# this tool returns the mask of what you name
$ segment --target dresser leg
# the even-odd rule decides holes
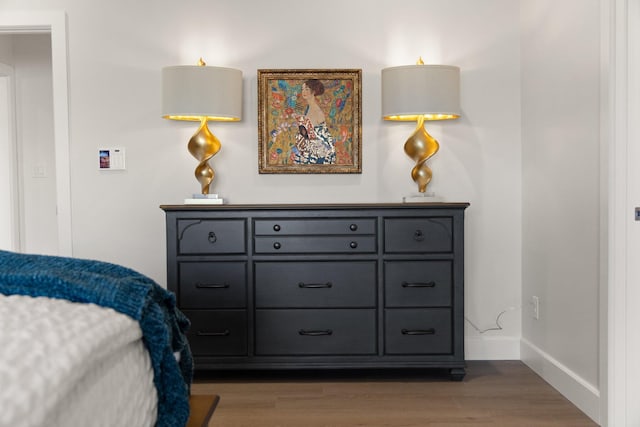
[[[464,368],[454,368],[450,369],[450,377],[451,381],[462,381],[466,373],[466,372]]]

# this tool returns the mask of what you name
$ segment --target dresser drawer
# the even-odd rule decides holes
[[[255,299],[256,307],[263,308],[286,308],[355,307],[376,307],[376,261],[346,262],[319,262],[255,262]]]
[[[261,355],[360,355],[376,353],[376,309],[318,309],[316,310],[256,310],[256,354]]]
[[[334,235],[338,234],[351,235],[376,234],[376,221],[374,218],[338,219],[279,219],[275,219],[255,220],[254,229],[256,235]]]
[[[385,291],[385,307],[438,307],[451,306],[453,277],[451,261],[392,261],[384,263]]]
[[[246,291],[247,285],[246,262],[179,262],[179,284],[178,291],[180,307],[188,309],[193,308],[246,308]]]
[[[194,356],[234,356],[247,354],[247,315],[246,310],[184,310],[184,314],[191,320],[191,326],[187,334],[187,338]]]
[[[427,218],[385,218],[384,223],[384,249],[385,253],[449,253],[453,251],[453,218],[449,217],[429,217]]]
[[[451,310],[444,308],[434,308],[430,309],[385,309],[385,354],[452,354],[452,325]]]
[[[293,254],[334,253],[376,253],[376,241],[375,236],[277,236],[273,237],[269,236],[254,237],[255,253],[262,254],[293,253]]]
[[[238,254],[246,252],[245,219],[219,219],[212,220],[208,219],[192,220],[182,219],[178,221],[178,254]]]

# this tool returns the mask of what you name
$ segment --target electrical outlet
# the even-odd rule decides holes
[[[540,309],[539,301],[539,297],[535,296],[532,296],[531,299],[532,311],[532,315],[533,319],[538,320],[539,320],[539,307]]]

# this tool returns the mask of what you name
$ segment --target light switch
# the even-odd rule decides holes
[[[40,165],[36,165],[33,169],[33,175],[31,175],[35,178],[45,178],[47,177],[47,173],[46,166],[39,164]]]

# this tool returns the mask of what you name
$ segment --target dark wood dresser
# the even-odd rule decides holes
[[[464,345],[464,213],[468,203],[436,203],[429,204],[253,205],[162,205],[166,215],[168,288],[176,294],[179,308],[190,318],[192,325],[188,336],[197,369],[229,370],[264,369],[411,368],[448,368],[453,380],[461,380],[465,374]]]

